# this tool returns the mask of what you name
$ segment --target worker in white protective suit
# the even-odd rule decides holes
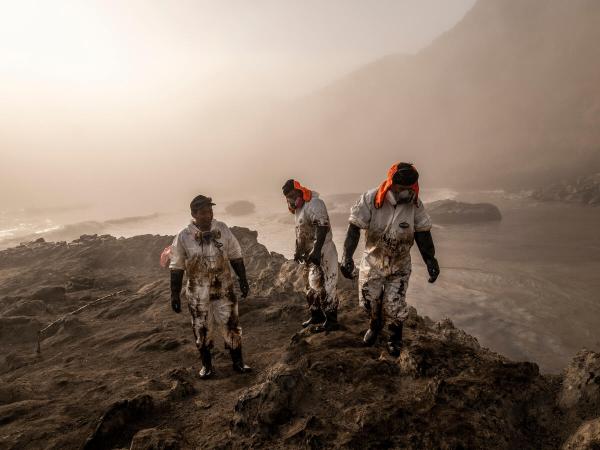
[[[387,179],[378,187],[363,194],[351,210],[341,266],[341,273],[348,278],[353,278],[354,266],[353,256],[358,244],[361,230],[366,230],[366,244],[359,271],[359,303],[370,316],[369,328],[362,339],[366,345],[373,345],[387,320],[389,335],[387,342],[388,351],[391,356],[399,356],[402,343],[403,323],[407,316],[406,293],[411,272],[411,263],[410,250],[415,240],[429,273],[429,283],[435,282],[440,272],[439,265],[435,257],[435,249],[431,233],[431,220],[423,204],[419,198],[418,172],[412,164],[398,163],[390,168]]]
[[[200,353],[202,365],[199,375],[204,379],[213,375],[211,352],[213,345],[213,334],[218,331],[224,339],[226,348],[230,350],[234,370],[240,373],[248,372],[252,369],[244,364],[242,354],[242,330],[239,324],[238,307],[238,300],[235,294],[231,266],[237,276],[242,298],[248,297],[249,289],[241,248],[239,243],[227,225],[213,219],[212,199],[199,194],[190,204],[191,214],[193,219],[189,225],[177,234],[171,248],[171,308],[177,313],[181,312],[180,293],[182,289],[184,272],[187,276],[186,294],[196,345]]]
[[[332,233],[326,205],[319,197],[317,193],[304,187],[297,181],[290,179],[283,185],[282,190],[287,202],[289,211],[295,215],[296,242],[294,260],[305,265],[305,277],[307,302],[310,312],[310,318],[302,324],[303,327],[314,326],[311,330],[315,332],[338,330],[339,326],[337,317],[338,301],[336,290],[338,273],[337,251],[332,239]]]

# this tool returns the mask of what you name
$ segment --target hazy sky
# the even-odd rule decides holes
[[[188,131],[196,129],[197,112],[219,110],[222,128],[227,130],[229,117],[270,102],[295,98],[327,84],[363,64],[390,53],[414,53],[459,21],[476,0],[388,0],[368,1],[346,0],[168,1],[0,0],[0,199],[3,205],[47,203],[62,203],[70,195],[84,196],[89,191],[99,195],[126,179],[131,188],[145,185],[131,175],[143,160],[152,176],[159,174],[174,146],[192,151],[196,141],[186,139]],[[197,152],[211,152],[206,146]]]

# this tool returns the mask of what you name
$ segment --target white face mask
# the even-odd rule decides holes
[[[414,191],[410,189],[404,189],[394,193],[394,197],[397,203],[400,204],[404,204],[409,203],[414,200]]]

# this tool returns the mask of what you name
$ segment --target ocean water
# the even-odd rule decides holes
[[[413,249],[413,271],[407,296],[408,302],[422,314],[438,320],[447,316],[459,327],[476,336],[482,345],[517,360],[536,361],[544,372],[559,372],[582,346],[600,351],[600,208],[560,203],[543,203],[530,200],[526,195],[510,194],[500,191],[478,192],[457,192],[447,189],[423,191],[422,197],[426,202],[446,198],[475,202],[486,201],[496,204],[502,212],[503,221],[481,224],[434,226],[433,233],[442,273],[436,284],[428,284],[426,271],[417,249]],[[72,240],[82,234],[112,234],[116,236],[130,236],[138,234],[174,234],[189,223],[188,211],[138,211],[128,214],[83,205],[70,208],[0,212],[0,248],[16,245],[20,242],[42,237],[48,240]],[[215,217],[231,226],[244,226],[258,231],[260,241],[271,250],[292,257],[294,242],[293,219],[281,196],[250,198],[256,205],[256,212],[239,218],[226,213],[226,203],[215,206]],[[333,223],[333,232],[340,256],[349,208],[357,194],[324,195]],[[355,256],[360,259],[360,249]]]

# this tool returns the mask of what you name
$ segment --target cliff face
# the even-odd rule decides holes
[[[600,354],[582,350],[561,377],[541,375],[535,363],[511,361],[479,345],[475,338],[454,327],[449,319],[434,323],[412,311],[406,329],[406,344],[399,359],[391,359],[380,345],[365,349],[359,341],[367,321],[357,306],[356,286],[346,281],[340,283],[342,330],[328,334],[311,334],[299,329],[305,313],[300,267],[257,242],[257,233],[241,228],[233,228],[245,252],[253,294],[239,304],[246,360],[256,370],[246,375],[235,374],[220,342],[215,350],[216,378],[202,382],[196,376],[199,364],[186,310],[178,316],[169,309],[168,272],[158,266],[158,255],[172,238],[151,235],[119,240],[109,236],[87,236],[68,244],[37,242],[0,252],[0,443],[2,448],[233,448],[261,447],[284,448],[544,448],[596,448],[600,405]],[[37,330],[66,313],[111,294],[105,298],[58,323],[42,334],[41,353],[36,353]]]
[[[379,172],[394,160],[410,161],[428,169],[423,174],[426,184],[438,186],[508,186],[538,187],[557,177],[580,175],[600,170],[600,87],[600,54],[597,43],[600,39],[600,3],[593,0],[479,0],[458,24],[416,55],[391,55],[367,65],[294,105],[294,112],[280,115],[283,122],[271,128],[288,131],[274,147],[300,151],[304,156],[320,161],[310,174],[316,179],[328,180],[329,168],[350,157],[362,163],[344,166],[344,174],[349,180]],[[341,179],[331,179],[330,191],[339,191]],[[341,188],[352,189],[352,184]]]

